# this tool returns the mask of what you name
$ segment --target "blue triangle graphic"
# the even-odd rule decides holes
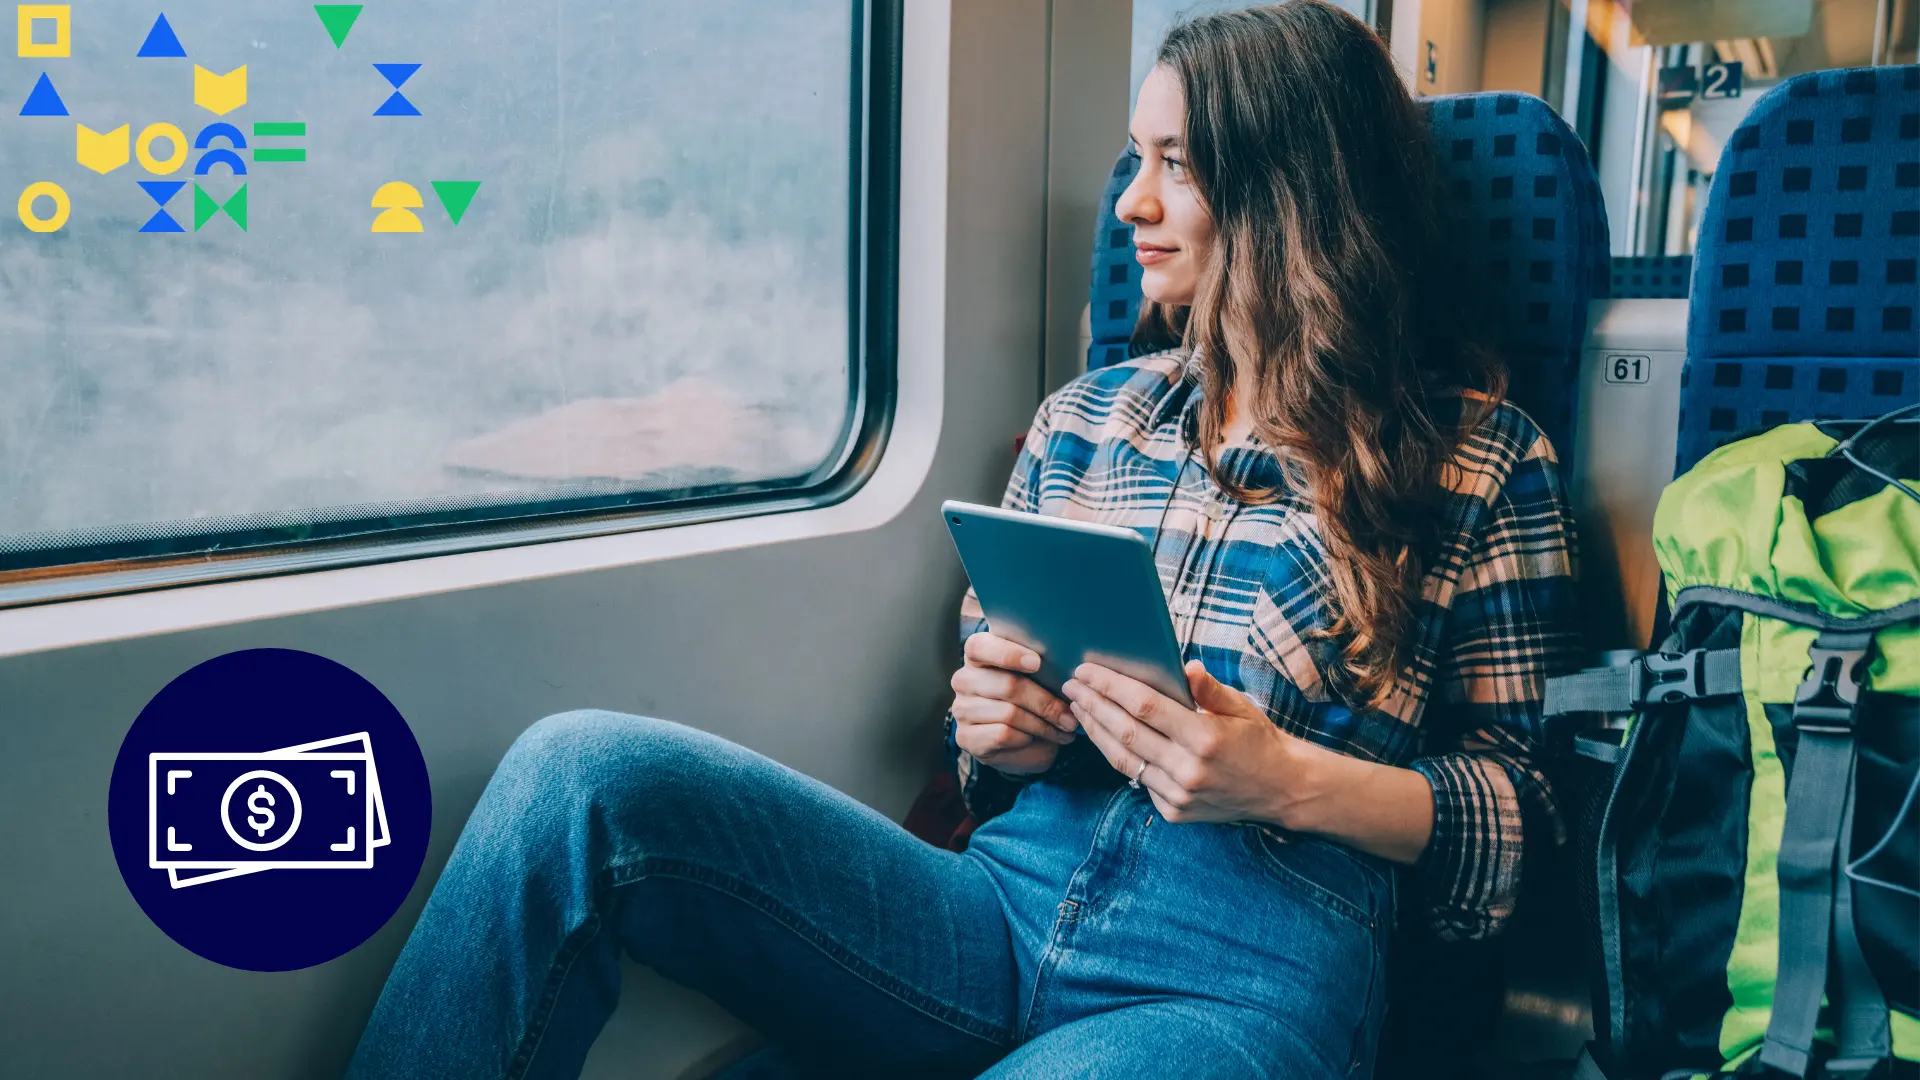
[[[182,189],[186,186],[184,181],[137,181],[138,185],[159,205],[163,207]]]
[[[46,73],[42,74],[20,110],[19,115],[23,117],[62,117],[70,115]]]
[[[391,83],[398,90],[422,65],[418,63],[376,63],[372,65]]]
[[[137,54],[141,58],[185,58],[187,54],[165,15],[160,14]]]
[[[392,117],[417,116],[422,115],[416,107],[400,93],[396,92],[387,99],[383,104],[373,115]]]
[[[141,227],[139,233],[183,233],[187,231],[163,209],[158,212]]]

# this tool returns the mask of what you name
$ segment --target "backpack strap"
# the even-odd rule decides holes
[[[1630,713],[1646,706],[1741,693],[1742,688],[1739,647],[1719,649],[1695,649],[1680,653],[1647,652],[1622,665],[1589,669],[1548,679],[1542,715],[1550,717],[1574,713]]]
[[[1837,844],[1841,869],[1835,877],[1833,920],[1833,975],[1830,981],[1840,1011],[1836,1022],[1837,1054],[1825,1066],[1828,1080],[1864,1080],[1879,1063],[1893,1056],[1888,1005],[1861,947],[1853,915],[1853,882],[1843,869],[1852,849],[1856,786],[1849,782]]]
[[[1779,900],[1779,955],[1773,1006],[1759,1062],[1797,1078],[1807,1077],[1812,1061],[1814,1034],[1829,975],[1830,945],[1841,1017],[1840,1054],[1825,1066],[1830,1080],[1859,1080],[1888,1054],[1886,1005],[1860,951],[1852,920],[1851,891],[1836,868],[1851,818],[1857,707],[1875,631],[1870,630],[1822,630],[1808,651],[1811,665],[1792,706],[1792,723],[1798,733],[1798,747],[1791,775],[1778,858]]]

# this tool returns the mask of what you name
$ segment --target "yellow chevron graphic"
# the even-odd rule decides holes
[[[217,115],[223,115],[245,105],[248,97],[247,84],[247,67],[243,65],[224,75],[218,75],[196,64],[194,70],[194,96],[195,104]]]
[[[104,176],[130,161],[130,125],[123,125],[113,131],[102,133],[93,131],[84,124],[76,124],[76,158],[79,164]]]

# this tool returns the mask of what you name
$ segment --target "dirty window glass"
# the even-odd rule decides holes
[[[826,0],[630,0],[618,4],[473,0],[367,5],[238,5],[197,0],[96,3],[20,6],[0,135],[7,172],[0,202],[0,571],[126,554],[177,552],[588,505],[617,505],[797,485],[833,460],[855,423],[850,308],[856,7]]]

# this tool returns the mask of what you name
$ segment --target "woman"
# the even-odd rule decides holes
[[[716,1000],[826,1075],[1046,1077],[1366,1077],[1383,1012],[1384,950],[1395,909],[1394,866],[1411,867],[1425,918],[1444,936],[1482,937],[1500,926],[1518,885],[1523,814],[1552,812],[1529,756],[1545,676],[1567,652],[1568,530],[1551,448],[1526,416],[1501,400],[1501,371],[1466,339],[1440,248],[1441,222],[1425,125],[1380,43],[1361,22],[1317,0],[1200,18],[1172,31],[1140,93],[1130,132],[1141,165],[1117,210],[1133,227],[1149,308],[1142,330],[1178,346],[1082,377],[1044,403],[1008,487],[1009,507],[1133,525],[1155,542],[1198,711],[1099,666],[1082,667],[1058,699],[1030,680],[1037,656],[984,630],[967,638],[948,728],[978,829],[964,855],[928,847],[852,799],[719,738],[657,720],[580,712],[542,720],[514,745],[480,801],[368,1025],[353,1076],[571,1077],[616,1001],[622,951]]]

